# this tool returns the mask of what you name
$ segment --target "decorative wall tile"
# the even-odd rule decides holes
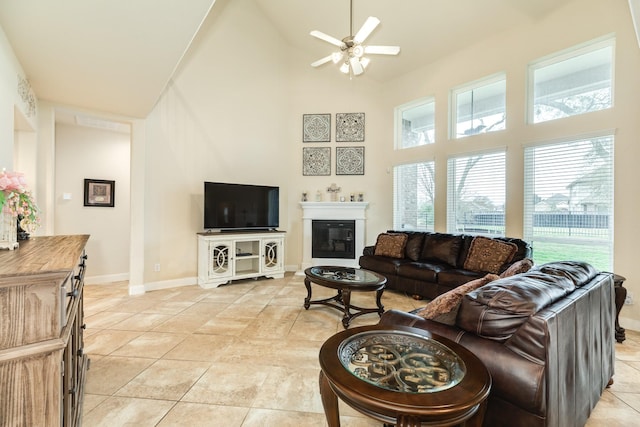
[[[364,147],[336,147],[336,175],[364,175]]]
[[[331,136],[331,114],[303,114],[303,142],[330,142]]]
[[[331,175],[331,151],[330,147],[303,147],[303,176],[312,176]]]
[[[362,142],[365,138],[365,113],[336,113],[336,142]]]

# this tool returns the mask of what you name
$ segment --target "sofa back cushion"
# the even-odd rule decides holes
[[[575,290],[574,282],[566,276],[548,274],[535,269],[528,272],[497,280],[465,295],[459,309],[457,320],[457,326],[467,331],[488,339],[499,341],[504,341],[510,338],[529,317]]]
[[[420,259],[443,262],[455,268],[460,249],[462,246],[462,237],[458,235],[439,233],[425,233],[424,242],[421,257]]]
[[[420,259],[422,251],[424,239],[424,233],[420,232],[407,232],[408,238],[405,248],[405,257],[413,261],[417,261]]]

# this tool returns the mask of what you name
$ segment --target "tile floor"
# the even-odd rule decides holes
[[[148,292],[139,296],[128,296],[127,283],[85,286],[85,349],[91,360],[86,382],[83,422],[85,427],[104,426],[225,426],[297,427],[326,425],[318,389],[318,350],[325,339],[342,329],[340,312],[324,306],[313,306],[307,311],[301,306],[306,294],[302,276],[287,274],[284,279],[242,281],[210,290],[194,286]],[[640,332],[627,331],[627,341],[617,345],[615,384],[603,396],[586,425],[592,427],[635,426],[640,416]],[[340,403],[341,423],[346,427],[382,426],[378,423]],[[411,310],[424,304],[402,294],[386,291],[383,297],[385,308]],[[374,306],[374,293],[354,293],[352,299],[355,305]],[[375,324],[379,318],[376,314],[368,314],[353,320],[352,326]],[[331,296],[331,291],[314,285],[314,297]]]

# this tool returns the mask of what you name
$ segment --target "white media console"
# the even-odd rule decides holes
[[[233,232],[208,232],[198,233],[198,284],[204,288],[213,288],[234,280],[262,277],[279,278],[284,277],[284,249],[285,231],[235,231]]]

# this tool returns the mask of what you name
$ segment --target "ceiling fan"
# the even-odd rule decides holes
[[[311,66],[316,67],[320,66],[331,61],[336,64],[341,63],[339,70],[346,74],[352,74],[357,76],[363,73],[370,61],[371,60],[363,55],[368,54],[397,55],[400,51],[400,46],[366,46],[362,44],[380,23],[379,19],[372,16],[368,17],[364,24],[354,36],[353,33],[353,0],[350,0],[350,35],[340,40],[317,30],[311,31],[310,35],[327,42],[341,49],[312,63]]]

